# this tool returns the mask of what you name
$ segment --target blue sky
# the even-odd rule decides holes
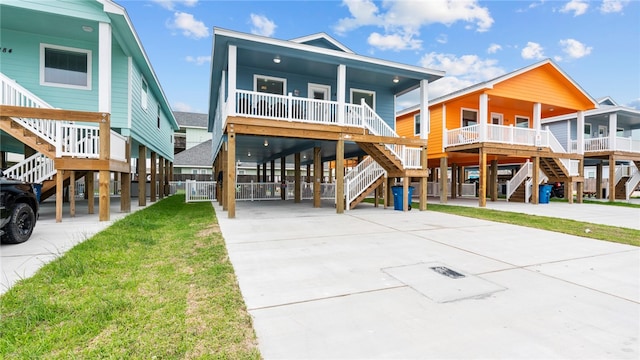
[[[640,1],[613,0],[597,1],[572,0],[568,1],[484,1],[464,0],[382,1],[360,0],[328,1],[224,1],[202,0],[115,0],[127,10],[173,109],[178,111],[207,112],[213,26],[282,39],[290,39],[324,31],[358,54],[446,71],[446,77],[430,84],[430,98],[436,97],[526,66],[545,58],[554,59],[562,69],[595,98],[610,96],[620,104],[640,109]],[[402,99],[400,107],[414,106],[416,100],[409,97]]]

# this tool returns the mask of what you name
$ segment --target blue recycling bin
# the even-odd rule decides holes
[[[549,202],[552,189],[552,185],[539,185],[539,203],[542,204],[548,204]]]
[[[39,204],[41,198],[42,186],[44,185],[37,183],[32,183],[33,187],[36,198]]]
[[[394,210],[398,210],[402,211],[404,210],[403,203],[403,187],[401,186],[392,186],[392,190],[394,202]],[[410,186],[408,188],[408,202],[411,203],[412,194],[413,194],[414,187]]]

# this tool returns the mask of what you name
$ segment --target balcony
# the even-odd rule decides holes
[[[549,147],[551,143],[550,139],[551,135],[549,131],[545,130],[536,131],[535,129],[489,124],[486,125],[484,134],[480,125],[474,125],[445,131],[444,143],[444,147],[474,144],[487,142],[514,145],[519,145],[545,147]]]
[[[610,137],[597,137],[599,138],[584,139],[584,152],[587,153],[614,151],[618,151],[636,153],[640,153],[640,140],[634,140],[629,137],[615,137],[615,144],[611,144]],[[577,152],[577,140],[572,140],[570,144],[571,152]]]

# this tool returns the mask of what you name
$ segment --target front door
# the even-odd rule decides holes
[[[308,86],[308,98],[315,100],[322,100],[324,101],[315,101],[311,102],[309,109],[309,120],[315,121],[328,122],[330,117],[330,104],[323,102],[330,100],[330,86],[326,85],[309,83]]]
[[[608,127],[604,125],[598,125],[598,137],[607,137],[608,135]]]

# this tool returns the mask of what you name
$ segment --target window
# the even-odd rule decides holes
[[[72,88],[78,89],[91,90],[91,50],[86,50],[45,44],[41,44],[40,49],[40,81],[41,85],[45,85]]]
[[[503,125],[503,115],[498,113],[491,113],[491,123],[494,125]]]
[[[625,136],[625,132],[623,128],[618,128],[620,127],[616,128],[616,136],[619,137],[623,137]]]
[[[463,109],[462,112],[462,126],[465,127],[475,125],[477,124],[478,113],[474,110],[469,110]]]
[[[141,89],[141,107],[145,110],[147,110],[148,102],[148,87],[147,83],[144,78],[142,78]]]
[[[286,87],[286,79],[270,77],[258,75],[254,75],[254,91],[273,94],[284,95]]]
[[[608,127],[604,125],[598,125],[598,137],[607,137],[608,135]]]
[[[415,116],[414,114],[414,135],[420,135],[420,118],[421,118],[420,114],[416,114]]]
[[[516,127],[525,128],[529,128],[529,118],[525,117],[517,116],[515,118],[515,125]]]
[[[372,110],[375,110],[375,92],[364,90],[355,89],[351,89],[351,104],[361,104],[362,98]]]
[[[591,130],[591,124],[589,123],[585,123],[584,126],[584,137],[587,138],[591,138],[592,131]]]

